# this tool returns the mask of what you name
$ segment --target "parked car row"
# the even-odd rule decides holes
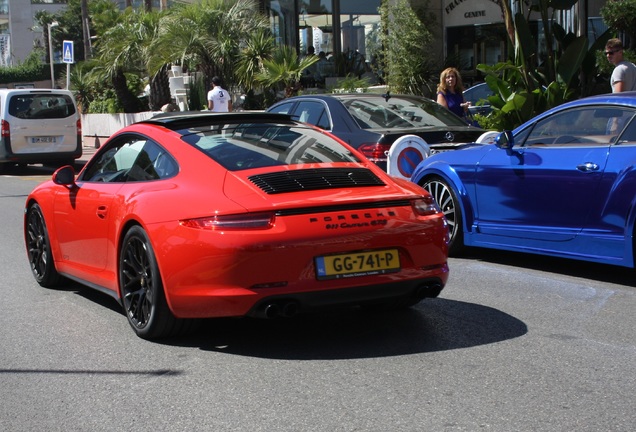
[[[440,294],[448,278],[447,256],[473,246],[541,254],[634,267],[634,236],[636,216],[636,92],[595,96],[571,102],[545,112],[512,131],[499,132],[493,143],[481,142],[485,131],[471,126],[426,98],[395,95],[313,95],[287,99],[259,113],[167,113],[126,127],[109,138],[77,175],[71,165],[59,169],[28,196],[25,207],[24,233],[28,259],[36,282],[45,287],[58,286],[70,278],[109,294],[120,302],[132,328],[142,338],[152,339],[185,333],[201,318],[231,316],[278,318],[336,307],[406,307]],[[391,173],[393,155],[398,159],[399,177]],[[411,149],[423,148],[426,154],[414,157]],[[391,152],[404,144],[402,153]]]

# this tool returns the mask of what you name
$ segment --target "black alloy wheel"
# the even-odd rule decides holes
[[[153,339],[170,336],[179,332],[182,326],[180,320],[176,319],[168,307],[156,259],[149,239],[145,231],[140,226],[133,226],[127,231],[121,248],[119,262],[119,284],[121,292],[122,303],[129,323],[138,336],[145,339]]]
[[[52,254],[50,240],[43,214],[39,205],[35,203],[28,208],[26,221],[25,240],[31,270],[35,278],[39,285],[49,288],[57,286],[60,282],[62,278],[56,270]]]

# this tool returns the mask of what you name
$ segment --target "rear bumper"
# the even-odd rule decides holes
[[[444,281],[438,277],[425,279],[350,288],[266,297],[256,303],[246,315],[257,318],[264,318],[289,317],[298,313],[309,313],[327,309],[348,308],[368,305],[403,302],[407,304],[415,303],[425,298],[434,298],[438,296],[444,287]]]
[[[41,152],[19,153],[15,153],[12,151],[10,141],[5,139],[2,140],[2,145],[0,145],[0,163],[23,163],[27,164],[48,163],[52,163],[77,159],[81,157],[83,149],[81,136],[78,135],[76,147],[73,151],[63,152]]]
[[[288,287],[249,289],[234,287],[211,289],[201,288],[197,290],[191,289],[178,295],[171,295],[169,301],[176,316],[182,318],[204,318],[248,316],[262,318],[271,318],[277,316],[288,316],[298,313],[308,313],[328,309],[348,308],[375,304],[400,303],[413,304],[424,298],[433,298],[438,296],[446,284],[448,277],[448,265],[445,263],[421,272],[419,277],[405,278],[392,280],[386,279],[378,281],[376,277],[364,277],[360,278],[363,283],[356,285],[339,285],[333,282],[328,289],[318,289],[298,286]],[[286,311],[290,307],[293,313]]]

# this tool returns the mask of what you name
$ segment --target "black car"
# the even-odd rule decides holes
[[[423,139],[430,147],[431,153],[451,150],[465,143],[474,142],[484,133],[483,129],[468,125],[465,121],[430,99],[418,96],[362,93],[349,94],[306,95],[287,98],[271,106],[267,111],[290,114],[296,119],[315,125],[329,131],[364,154],[368,158],[386,170],[387,166],[387,154],[392,144],[399,138],[406,135],[415,135]]]

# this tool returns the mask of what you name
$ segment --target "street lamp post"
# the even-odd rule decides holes
[[[51,88],[55,88],[54,77],[54,66],[53,51],[51,33],[51,29],[59,25],[59,23],[55,21],[53,21],[47,25],[48,27],[48,38],[49,52],[50,62],[51,84]]]

